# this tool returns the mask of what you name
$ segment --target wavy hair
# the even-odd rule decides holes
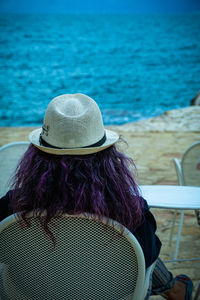
[[[141,224],[143,213],[143,200],[139,195],[139,191],[133,175],[136,169],[132,159],[127,157],[117,150],[116,146],[114,145],[100,152],[94,154],[78,156],[62,155],[54,155],[42,152],[31,144],[25,153],[18,166],[14,178],[13,191],[11,205],[14,212],[20,212],[22,219],[28,224],[27,214],[32,211],[39,217],[41,225],[47,234],[53,239],[52,234],[48,227],[50,220],[60,212],[72,214],[77,214],[87,212],[96,214],[100,220],[104,216],[116,220],[132,231]],[[40,216],[45,212],[45,217]]]

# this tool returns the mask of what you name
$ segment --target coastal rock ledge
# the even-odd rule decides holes
[[[170,132],[177,131],[186,132],[190,131],[199,132],[200,130],[200,106],[192,106],[184,108],[171,110],[166,112],[159,116],[147,119],[141,120],[137,122],[129,123],[119,126],[109,126],[109,128],[113,128],[113,131],[116,127],[120,128],[120,131],[139,132],[149,131],[156,132]]]

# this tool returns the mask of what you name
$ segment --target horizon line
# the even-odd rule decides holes
[[[3,15],[14,15],[12,14],[21,15],[118,15],[116,16],[121,15],[177,15],[195,14],[199,14],[200,12],[200,10],[196,11],[180,11],[162,12],[41,12],[12,12],[0,11],[0,14]]]

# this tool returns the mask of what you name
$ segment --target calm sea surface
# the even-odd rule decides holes
[[[0,126],[22,126],[41,125],[47,105],[52,98],[60,94],[81,92],[88,95],[97,101],[102,111],[105,124],[121,124],[158,115],[169,109],[189,106],[191,100],[200,89],[200,14],[189,14],[187,15],[156,15],[152,16],[126,15],[117,16],[109,15],[100,16],[56,15],[0,15],[0,122]]]

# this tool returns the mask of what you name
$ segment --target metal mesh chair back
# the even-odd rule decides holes
[[[184,185],[195,186],[200,186],[200,142],[197,142],[190,146],[186,151],[183,156],[181,163],[183,179],[183,183]]]
[[[5,195],[8,190],[10,189],[10,185],[12,177],[12,176],[19,161],[22,156],[27,149],[30,144],[29,142],[16,142],[8,144],[7,144],[1,147],[0,148],[0,197]]]
[[[49,226],[55,237],[56,241],[55,247],[50,239],[44,232],[37,218],[30,217],[31,227],[21,227],[13,215],[1,221],[0,232],[0,237],[1,247],[0,251],[1,273],[0,285],[1,295],[7,299],[23,300],[70,299],[105,299],[113,300],[122,299],[142,299],[145,275],[145,265],[143,253],[139,244],[133,235],[126,228],[122,235],[121,228],[117,222],[111,221],[106,225],[106,219],[101,223],[91,215],[83,215],[75,216],[65,215],[58,217],[54,217]]]

